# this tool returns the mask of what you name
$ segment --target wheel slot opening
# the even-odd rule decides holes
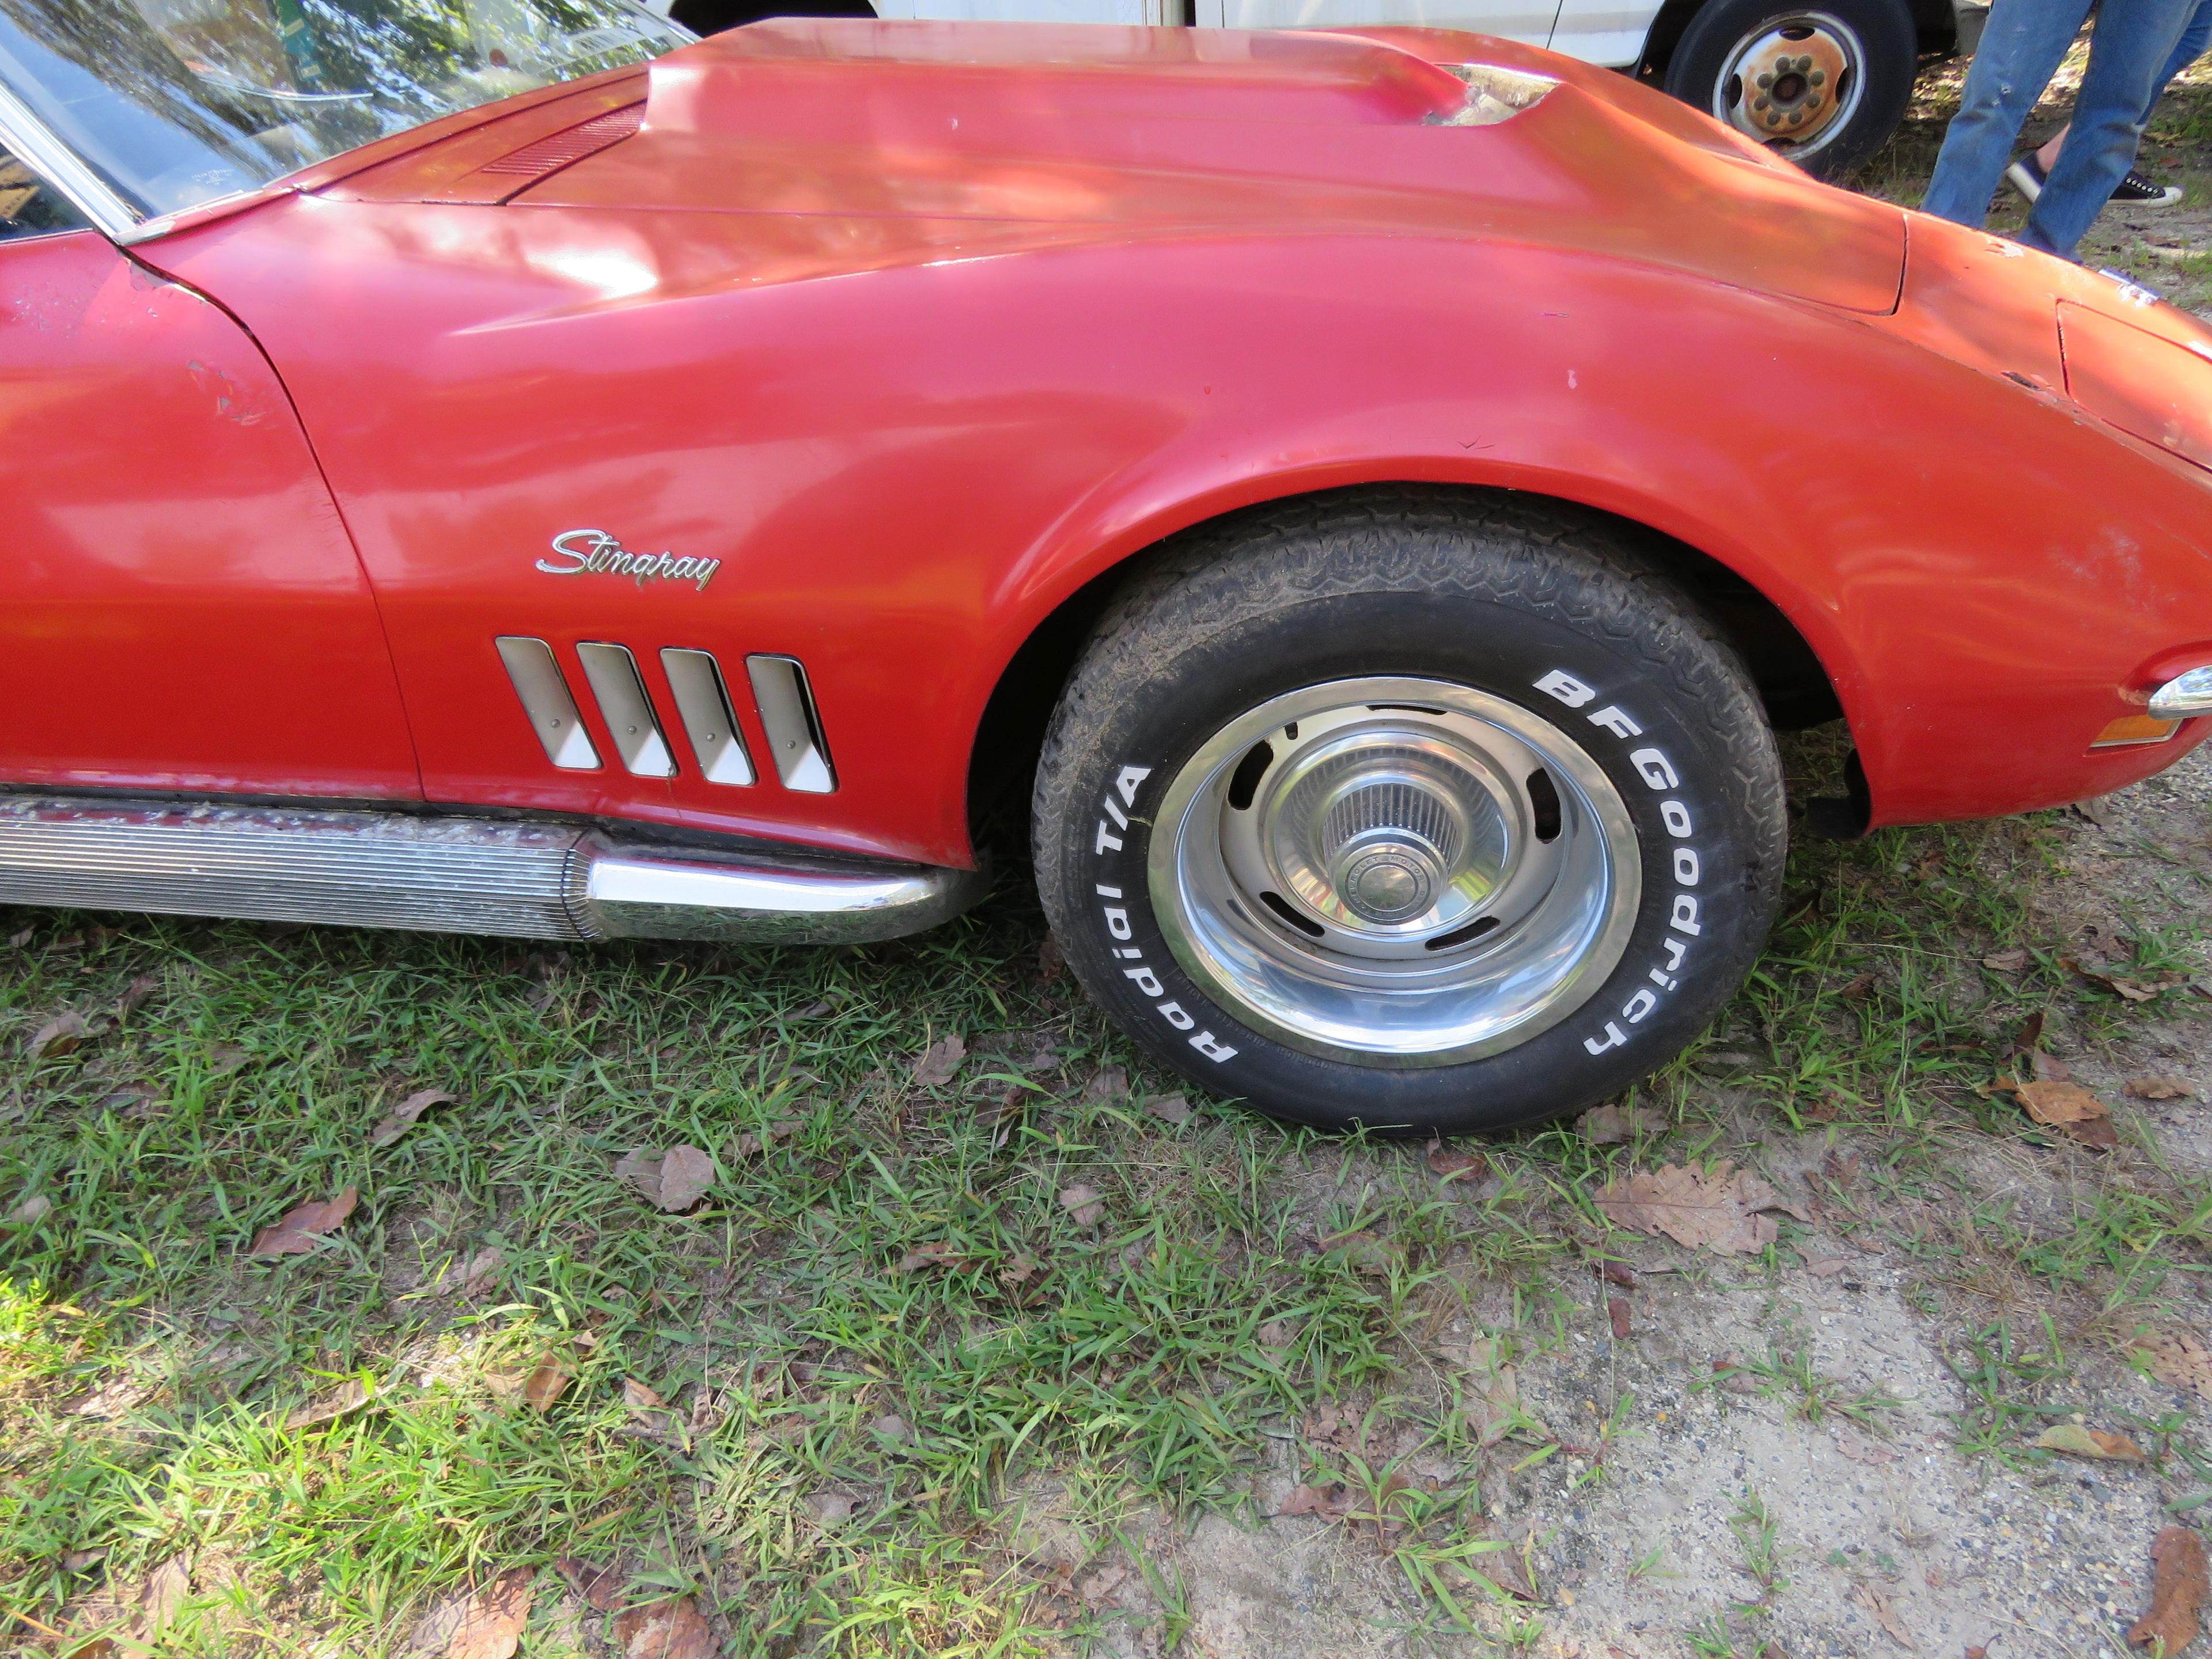
[[[1310,937],[1316,939],[1323,937],[1323,929],[1317,924],[1297,914],[1281,896],[1271,890],[1260,893],[1261,902],[1285,922]]]
[[[1497,917],[1485,916],[1470,924],[1426,941],[1425,949],[1431,951],[1448,950],[1479,939],[1495,930],[1501,925]]]
[[[1407,703],[1371,703],[1368,705],[1370,712],[1407,712],[1440,717],[1448,711],[1437,706]]]
[[[1556,840],[1561,830],[1561,803],[1554,783],[1547,769],[1539,769],[1528,776],[1526,786],[1534,816],[1534,834],[1540,842],[1549,843]]]
[[[1259,784],[1274,758],[1272,747],[1264,741],[1255,745],[1243,757],[1232,776],[1228,794],[1228,803],[1233,809],[1242,811],[1250,808]]]
[[[1286,739],[1295,742],[1298,734],[1298,726],[1297,722],[1290,722],[1284,726],[1284,732]]]

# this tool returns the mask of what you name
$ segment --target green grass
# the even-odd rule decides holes
[[[1893,1234],[1932,1298],[2001,1292],[2112,1322],[2156,1310],[2203,1257],[2212,1194],[2142,1162],[2028,1218],[1991,1200],[1942,1228],[1893,1217],[1959,1211],[1958,1136],[2044,1146],[2034,1126],[1978,1094],[2031,1009],[2094,1030],[2134,1016],[2057,962],[2027,898],[2050,881],[2059,825],[2035,821],[1800,848],[1788,915],[1754,980],[1701,1045],[1636,1091],[1659,1115],[1632,1147],[1598,1148],[1559,1125],[1494,1142],[1491,1181],[1438,1182],[1416,1148],[1291,1133],[1226,1106],[1172,1129],[1133,1098],[1164,1086],[1064,981],[1037,978],[1038,919],[1017,890],[940,934],[866,951],[772,953],[649,946],[564,951],[482,942],[24,913],[30,936],[0,976],[0,1043],[72,1009],[94,1025],[76,1053],[16,1066],[0,1099],[0,1207],[39,1194],[52,1209],[0,1237],[0,1607],[32,1631],[121,1623],[155,1566],[188,1556],[192,1592],[164,1642],[178,1654],[299,1649],[306,1632],[377,1653],[451,1588],[569,1555],[620,1564],[633,1598],[690,1592],[716,1610],[734,1654],[1027,1653],[1099,1624],[1017,1540],[1011,1509],[1048,1501],[1097,1557],[1134,1562],[1161,1641],[1192,1627],[1189,1584],[1132,1541],[1134,1516],[1257,1516],[1255,1479],[1289,1431],[1300,1478],[1355,1493],[1346,1533],[1396,1563],[1425,1628],[1525,1646],[1545,1620],[1498,1586],[1481,1491],[1558,1451],[1534,1420],[1484,1450],[1459,1407],[1468,1384],[1428,1358],[1486,1283],[1510,1293],[1504,1348],[1540,1366],[1589,1306],[1562,1278],[1607,1231],[1588,1194],[1628,1162],[1759,1154],[1761,1135],[1804,1131],[1859,1147],[1828,1192],[1832,1228]],[[2028,1349],[2000,1321],[1958,1351],[1969,1449],[2014,1458],[2025,1428],[2063,1412],[2057,1334]],[[1893,1402],[1822,1376],[1784,1327],[1747,1372],[1795,1415],[1880,1428]],[[623,1153],[684,1141],[714,1155],[717,1182],[695,1213],[661,1215],[613,1174]],[[360,1207],[307,1255],[248,1255],[257,1230],[351,1185]],[[380,1150],[368,1133],[400,1096],[434,1085],[459,1096]],[[952,1085],[914,1087],[914,1057],[950,1031],[971,1050]],[[1630,1390],[1570,1436],[1612,1447],[1642,1432]],[[1779,1585],[1771,1524],[1738,1520],[1739,1542],[1768,1592]],[[545,1412],[517,1398],[520,1380],[550,1358],[571,1380]],[[352,1378],[370,1398],[335,1421],[287,1425]],[[1059,1197],[1079,1183],[1101,1194],[1103,1216],[1085,1226]],[[1305,1425],[1328,1403],[1362,1426],[1317,1440]],[[2142,932],[2144,960],[2185,959],[2189,940]],[[1129,1073],[1132,1097],[1085,1088],[1102,1066]],[[2014,945],[2034,961],[2008,977],[1979,963]],[[1832,763],[1830,739],[1792,749],[1801,769]],[[626,1382],[667,1402],[659,1414],[624,1406]]]

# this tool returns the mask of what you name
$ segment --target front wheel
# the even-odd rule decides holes
[[[1455,496],[1363,497],[1257,516],[1190,537],[1109,611],[1057,709],[1036,781],[1036,861],[1043,901],[1067,958],[1089,990],[1156,1056],[1200,1086],[1308,1124],[1413,1133],[1496,1129],[1578,1109],[1642,1076],[1694,1036],[1747,973],[1771,917],[1784,842],[1781,781],[1771,738],[1740,663],[1694,611],[1602,520]]]
[[[1856,171],[1887,142],[1904,116],[1917,65],[1917,27],[1902,0],[1819,0],[1817,4],[1793,8],[1784,0],[1709,0],[1694,16],[1667,64],[1666,90],[1826,179],[1840,179]]]

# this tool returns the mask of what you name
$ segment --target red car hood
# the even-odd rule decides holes
[[[1895,307],[1905,251],[1899,210],[1818,185],[1685,106],[1613,74],[1486,37],[1419,29],[1331,33],[793,20],[753,26],[697,43],[649,66],[433,131],[425,143],[323,187],[337,198],[775,216],[777,258],[747,279],[787,279],[1030,245],[1165,235],[1352,234],[1511,241],[1652,264],[1762,292],[1878,313]],[[1483,125],[1484,77],[1468,64],[1505,70],[1504,96],[1526,106]],[[840,234],[809,238],[812,258],[792,258],[791,216],[838,222]]]

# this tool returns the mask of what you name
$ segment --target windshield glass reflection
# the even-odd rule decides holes
[[[457,111],[655,57],[692,38],[626,0],[0,0],[0,80],[139,213],[155,216],[266,183],[301,167]]]

